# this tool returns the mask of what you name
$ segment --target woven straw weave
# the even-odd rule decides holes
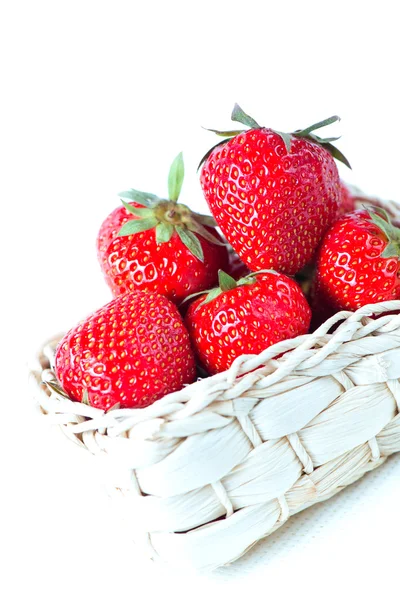
[[[293,514],[330,497],[384,462],[388,456],[400,450],[400,314],[382,314],[400,310],[399,300],[364,307],[356,312],[339,312],[313,333],[279,343],[260,354],[239,357],[228,371],[197,382],[165,397],[145,409],[113,409],[107,412],[68,399],[58,387],[51,369],[57,340],[50,341],[39,355],[31,374],[37,401],[42,413],[54,423],[58,423],[69,437],[104,460],[121,510],[132,528],[134,538],[151,557],[177,566],[208,570],[234,561],[258,541],[276,530]],[[330,327],[340,322],[332,334]]]

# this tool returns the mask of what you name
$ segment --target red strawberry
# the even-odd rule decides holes
[[[64,389],[73,399],[84,402],[106,411],[118,402],[122,408],[145,407],[166,394],[180,389],[195,379],[195,362],[188,335],[176,306],[162,295],[137,290],[118,297],[88,317],[66,334],[58,346],[55,359],[56,376]]]
[[[356,199],[353,195],[351,189],[342,181],[340,181],[340,195],[338,216],[354,211],[356,208]]]
[[[356,186],[341,181],[341,205],[339,208],[339,212],[338,216],[358,209],[372,207],[383,208],[389,215],[394,224],[394,218],[398,216],[399,212],[397,203],[392,201],[383,201],[375,196],[370,196]]]
[[[211,217],[194,213],[185,205],[177,202],[183,181],[184,173],[182,153],[173,162],[169,176],[169,200],[161,199],[154,195],[132,190],[120,194],[121,198],[132,200],[113,211],[102,224],[97,241],[98,257],[107,282],[114,296],[136,289],[161,293],[178,303],[188,295],[205,289],[217,283],[218,268],[225,268],[228,260],[226,248],[214,227],[215,223]]]
[[[229,260],[228,265],[226,271],[232,278],[236,280],[249,274],[250,272],[249,268],[244,264],[236,253],[232,250],[233,251],[229,251]]]
[[[389,200],[383,200],[374,195],[372,196],[365,193],[359,188],[349,184],[348,187],[352,196],[355,207],[355,209],[359,209],[363,208],[382,209],[386,212],[390,219],[392,224],[400,228],[399,205],[397,201]]]
[[[270,270],[258,273],[253,273],[237,282],[224,272],[220,272],[219,279],[220,287],[209,292],[207,296],[202,296],[190,305],[185,321],[194,347],[199,359],[208,371],[212,374],[226,370],[231,365],[235,358],[243,354],[257,354],[273,344],[282,340],[306,333],[310,324],[311,312],[307,302],[297,282],[286,276]]]
[[[323,139],[311,132],[339,120],[333,117],[308,128],[291,134],[286,134],[262,127],[236,105],[231,118],[251,128],[246,130],[215,133],[231,138],[218,143],[204,158],[205,162],[201,174],[201,184],[210,208],[222,232],[241,258],[252,271],[269,268],[274,268],[288,274],[294,274],[310,261],[324,233],[333,221],[337,213],[340,194],[340,185],[338,171],[332,156],[348,164],[346,158],[331,144],[333,138]]]
[[[400,230],[392,225],[386,213],[380,209],[374,211],[358,210],[343,216],[333,225],[326,235],[319,250],[313,304],[330,304],[336,311],[343,309],[354,310],[367,304],[400,298]]]

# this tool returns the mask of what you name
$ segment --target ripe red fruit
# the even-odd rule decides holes
[[[341,196],[338,217],[348,212],[351,212],[358,209],[371,207],[374,208],[379,207],[384,209],[389,215],[393,223],[395,223],[395,219],[399,213],[397,203],[387,200],[383,201],[375,196],[370,196],[356,186],[341,181]]]
[[[115,297],[133,289],[162,293],[175,302],[180,302],[188,295],[205,289],[217,283],[218,269],[226,267],[228,259],[227,250],[215,228],[215,223],[212,217],[194,213],[185,205],[177,202],[183,181],[184,171],[182,155],[180,153],[173,163],[169,175],[169,200],[161,199],[154,195],[132,190],[120,193],[120,197],[132,201],[116,209],[107,217],[100,229],[97,240],[98,258],[107,283]]]
[[[354,211],[356,208],[356,198],[353,194],[350,188],[342,181],[340,181],[340,194],[339,205],[338,216]]]
[[[354,310],[367,304],[400,298],[400,230],[392,225],[388,216],[381,208],[374,211],[358,210],[341,217],[326,234],[318,253],[313,305],[322,304],[329,305],[336,310]]]
[[[164,296],[154,293],[147,293],[137,290],[118,297],[85,319],[67,333],[57,347],[55,361],[55,373],[61,385],[70,397],[107,411],[118,402],[122,408],[145,407],[166,394],[180,389],[195,379],[195,362],[188,335],[176,306]]]
[[[273,271],[267,271],[260,273],[253,273],[237,282],[225,273],[220,272],[219,281],[220,287],[209,292],[207,296],[202,296],[190,305],[185,320],[195,350],[200,361],[211,374],[223,371],[230,367],[235,358],[243,354],[257,354],[273,344],[282,340],[306,333],[310,325],[311,310],[299,286],[293,279]]]
[[[336,217],[340,194],[340,185],[338,171],[332,156],[348,164],[347,160],[331,143],[333,138],[323,139],[311,132],[339,120],[333,117],[301,131],[285,134],[260,126],[236,105],[231,118],[251,128],[246,130],[215,133],[231,138],[219,143],[205,156],[200,181],[210,209],[222,231],[241,259],[253,271],[271,268],[293,275],[310,262],[324,233]]]
[[[228,265],[226,271],[233,279],[237,280],[249,274],[250,272],[249,268],[243,263],[237,254],[233,251],[229,251],[229,260]]]

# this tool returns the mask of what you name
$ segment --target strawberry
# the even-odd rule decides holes
[[[187,295],[203,290],[215,284],[217,280],[219,268],[225,268],[228,260],[226,248],[215,228],[215,222],[211,217],[194,213],[185,205],[177,202],[179,197],[184,175],[183,154],[179,154],[172,164],[168,178],[169,200],[161,199],[152,194],[131,190],[120,194],[121,198],[132,201],[128,203],[122,200],[123,206],[117,208],[107,217],[100,229],[97,240],[98,258],[107,282],[114,296],[136,289],[161,293],[177,303],[184,299]]]
[[[82,401],[106,411],[119,402],[121,408],[145,407],[166,394],[180,389],[195,379],[195,362],[188,335],[176,306],[163,295],[136,290],[120,296],[92,314],[67,333],[57,347],[55,359],[55,373],[61,385],[70,397],[77,401]]]
[[[312,305],[324,304],[332,307],[335,311],[343,309],[354,310],[367,304],[400,298],[400,230],[391,223],[387,214],[381,209],[373,210],[357,210],[339,218],[327,233],[319,249]]]
[[[308,304],[299,286],[293,279],[273,271],[265,271],[251,274],[237,281],[220,270],[219,279],[219,287],[196,299],[189,307],[185,320],[193,345],[199,359],[206,369],[212,374],[226,370],[231,365],[235,358],[243,354],[257,354],[273,344],[282,340],[306,333],[310,324],[311,312]]]
[[[323,139],[314,134],[315,130],[337,121],[339,117],[333,117],[305,129],[286,134],[262,127],[236,105],[231,118],[251,128],[225,132],[210,130],[228,138],[220,142],[205,155],[200,180],[209,207],[224,235],[236,251],[241,259],[253,271],[271,268],[293,275],[310,262],[324,233],[333,221],[337,213],[340,195],[340,180],[333,156],[349,166],[346,158],[331,143],[335,138]]]
[[[249,268],[243,263],[239,257],[233,250],[234,249],[229,248],[228,251],[229,260],[228,265],[226,271],[233,279],[237,280],[249,274],[250,272]]]
[[[393,218],[398,214],[398,210],[396,207],[396,203],[385,201],[383,202],[375,196],[371,196],[367,194],[358,187],[341,181],[340,183],[341,187],[341,197],[338,216],[358,209],[372,207],[381,207],[389,214],[393,224]]]
[[[339,205],[338,216],[354,211],[356,208],[356,198],[353,194],[349,186],[342,181],[340,181],[340,196]]]

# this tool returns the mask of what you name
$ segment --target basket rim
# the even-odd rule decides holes
[[[186,409],[193,395],[198,396],[205,391],[210,394],[226,391],[231,387],[254,382],[258,379],[268,380],[275,383],[288,374],[293,366],[304,352],[314,350],[305,360],[314,365],[319,359],[315,357],[322,353],[322,360],[327,357],[341,345],[356,335],[359,329],[363,333],[366,321],[371,333],[384,327],[396,329],[396,323],[400,328],[400,314],[384,314],[400,310],[400,300],[393,300],[364,306],[356,311],[341,311],[332,316],[313,332],[274,344],[259,354],[244,355],[238,356],[228,370],[205,378],[201,378],[177,391],[168,394],[147,407],[141,408],[121,408],[116,404],[107,411],[87,405],[70,397],[62,388],[54,375],[52,361],[55,349],[62,335],[61,333],[46,342],[36,356],[36,364],[30,368],[30,373],[38,385],[44,386],[43,393],[52,398],[53,405],[42,397],[41,408],[45,415],[56,409],[58,413],[72,413],[86,421],[98,421],[98,428],[103,429],[108,421],[112,423],[128,420],[135,422],[167,416],[171,408],[178,412],[174,418],[184,418],[195,414],[204,407],[196,406],[194,410]],[[342,322],[332,334],[327,333],[337,322]],[[371,315],[381,315],[377,318],[371,319]],[[308,365],[303,360],[303,368]]]

